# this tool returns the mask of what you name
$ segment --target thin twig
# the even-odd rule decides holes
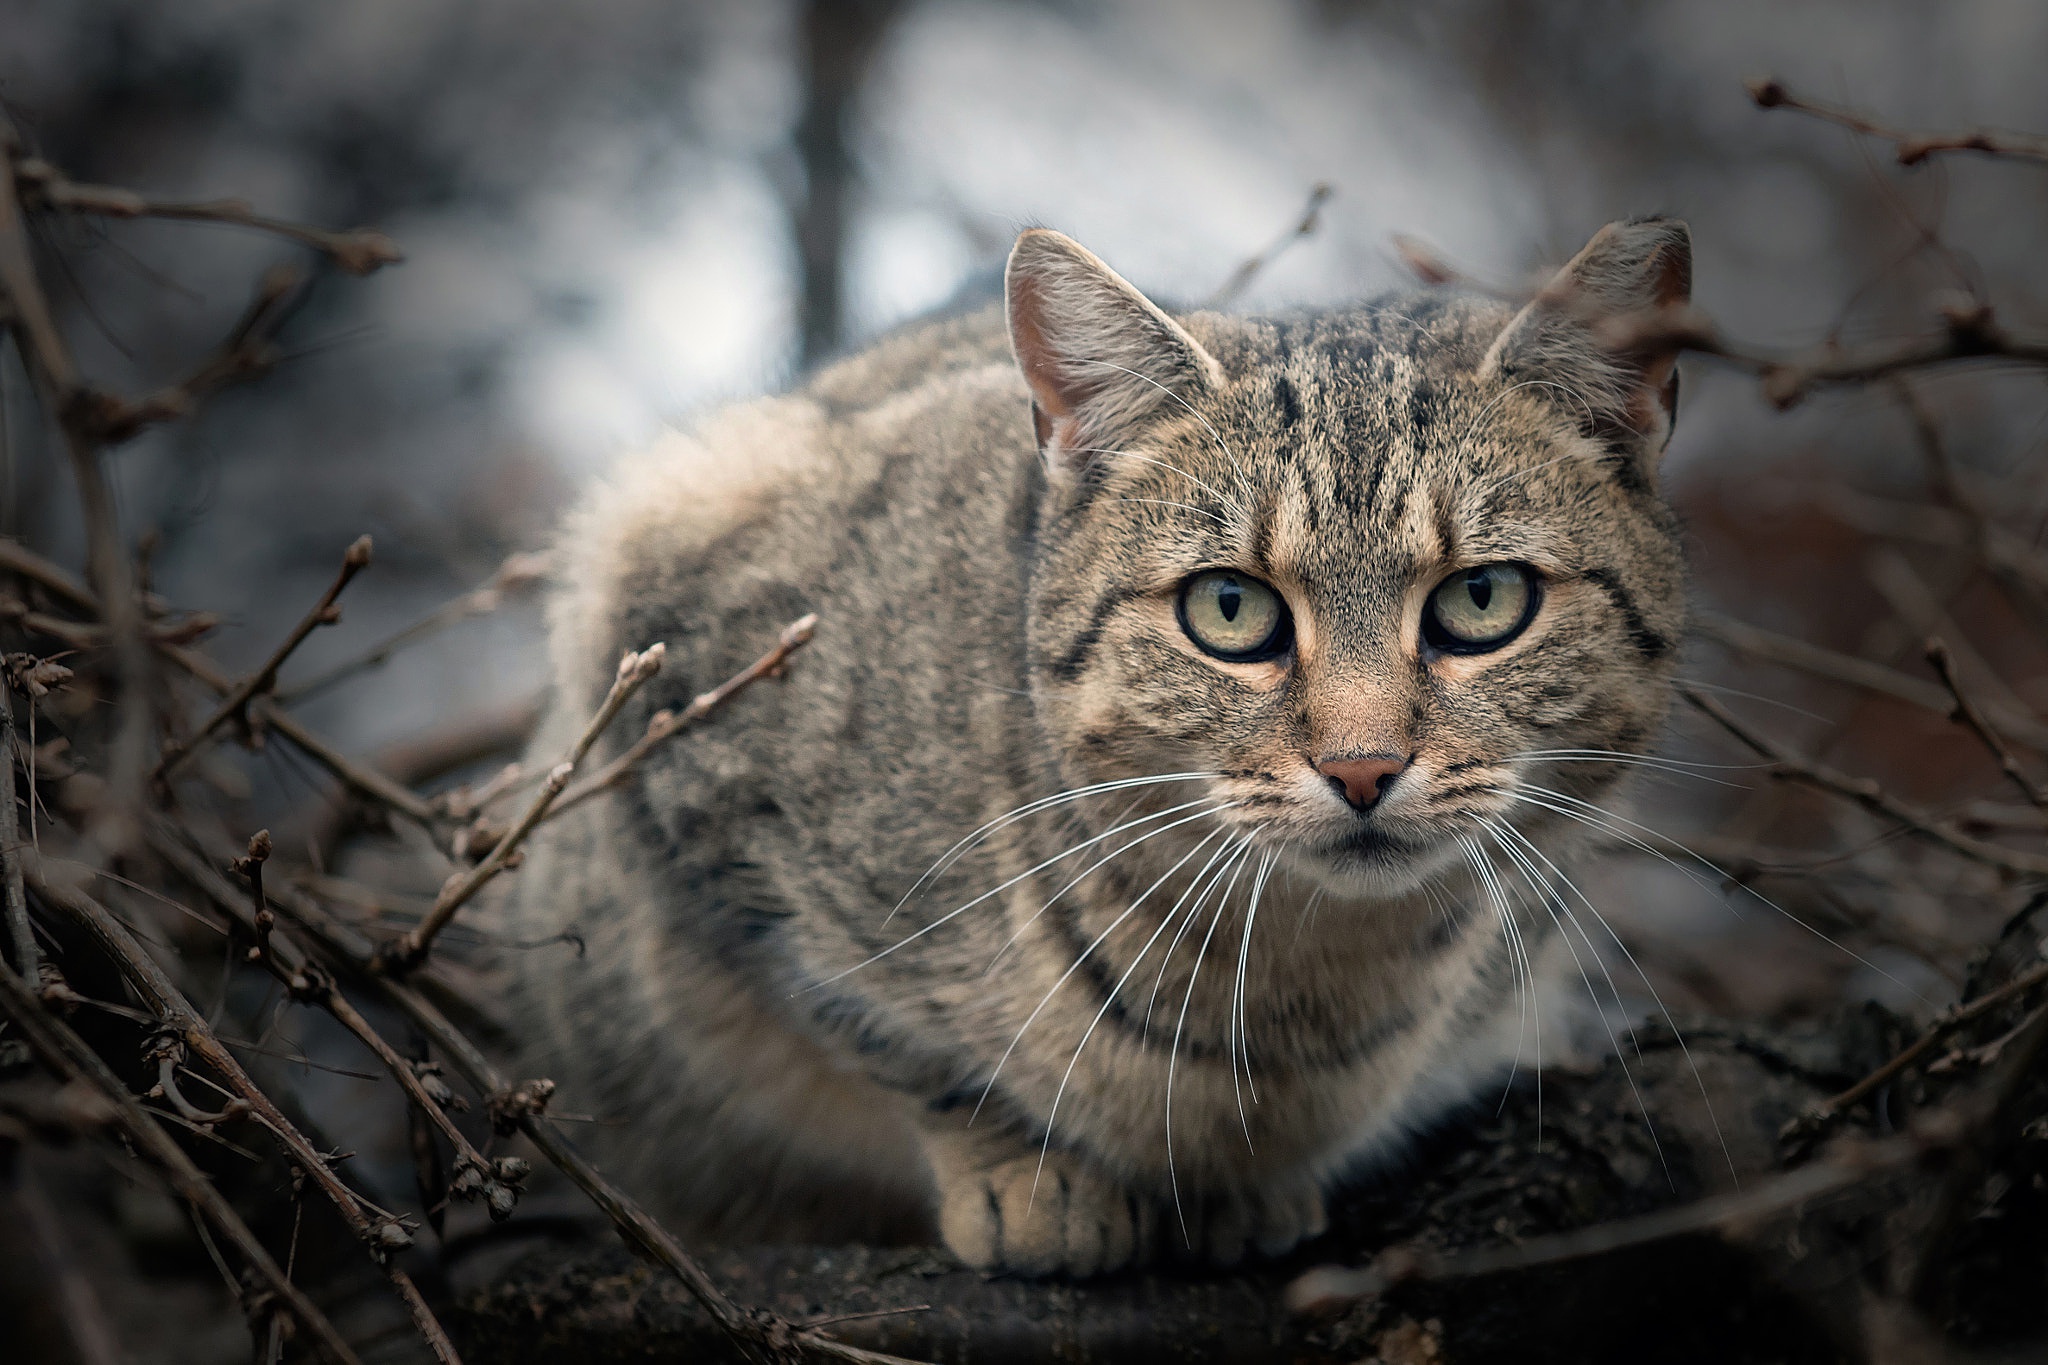
[[[1774,354],[1737,347],[1724,340],[1710,319],[1690,305],[1648,310],[1602,323],[1596,330],[1601,342],[1612,349],[1650,354],[1686,351],[1713,356],[1759,377],[1765,397],[1781,410],[1795,406],[1819,386],[1865,382],[1962,361],[2000,360],[2032,366],[2048,366],[2048,336],[2014,331],[1999,321],[1989,304],[1973,303],[1948,305],[1938,313],[1939,330],[1930,335],[1849,348],[1830,342],[1803,351]]]
[[[1780,1175],[1744,1191],[1709,1197],[1675,1208],[1528,1239],[1508,1245],[1450,1255],[1402,1246],[1381,1253],[1368,1268],[1323,1267],[1298,1277],[1286,1290],[1287,1305],[1297,1313],[1326,1314],[1410,1281],[1440,1282],[1542,1267],[1610,1253],[1686,1235],[1721,1230],[1749,1224],[1903,1166],[1948,1136],[1938,1133],[1932,1137],[1908,1135],[1870,1143],[1846,1143],[1830,1157]]]
[[[1787,1123],[1783,1137],[1792,1138],[1812,1133],[1909,1069],[1953,1031],[1991,1012],[2048,981],[2048,963],[2040,963],[1996,989],[1967,1002],[1957,1004],[1929,1025],[1917,1039],[1856,1083],[1819,1103],[1810,1111]]]
[[[150,724],[149,683],[154,673],[131,565],[122,543],[112,495],[101,467],[96,414],[105,405],[83,382],[37,278],[15,175],[20,140],[11,123],[0,114],[0,310],[9,327],[48,416],[61,428],[86,531],[89,575],[105,606],[103,615],[114,645],[117,707],[109,775],[111,797],[96,815],[95,839],[104,853],[122,850],[135,835],[143,804]]]
[[[202,1017],[120,921],[93,897],[42,875],[32,866],[28,875],[40,897],[69,914],[114,961],[123,976],[183,1045],[203,1060],[250,1109],[252,1117],[272,1132],[295,1166],[318,1185],[397,1290],[418,1329],[443,1365],[459,1365],[459,1356],[409,1275],[392,1260],[392,1253],[413,1243],[401,1220],[383,1212],[343,1183],[320,1153],[258,1086]],[[309,973],[300,993],[316,997],[318,992]]]
[[[1320,224],[1320,212],[1335,191],[1329,182],[1318,182],[1312,187],[1298,219],[1267,247],[1241,262],[1225,282],[1202,306],[1211,309],[1220,309],[1235,301],[1264,269],[1292,246],[1314,234]]]
[[[1852,776],[1806,758],[1756,734],[1717,701],[1684,684],[1677,685],[1678,693],[1754,752],[1772,762],[1775,776],[1798,781],[1847,799],[1961,855],[2008,872],[2035,877],[2048,876],[2048,857],[2021,852],[1974,838],[1950,822],[1936,819],[1893,797],[1872,779]]]
[[[165,1172],[174,1190],[193,1207],[195,1214],[233,1246],[265,1290],[284,1305],[310,1337],[313,1347],[333,1365],[361,1365],[359,1359],[320,1309],[294,1285],[239,1216],[179,1146],[149,1115],[102,1059],[68,1026],[44,1011],[29,984],[11,969],[0,963],[0,1011],[6,1014],[45,1067],[62,1080],[88,1085],[107,1106],[107,1114],[137,1151]]]
[[[1998,763],[2004,773],[2034,807],[2048,810],[2048,788],[2036,783],[2026,772],[2004,739],[1991,725],[1964,689],[1956,675],[1953,657],[1947,645],[1938,637],[1927,641],[1926,655],[1952,696],[1954,702],[1953,719],[1963,724],[1975,734]]]
[[[1693,620],[1693,629],[1701,635],[1739,653],[1781,665],[1853,687],[1891,697],[1927,711],[1945,715],[1953,709],[1953,697],[1940,686],[1876,662],[1823,647],[1710,612],[1702,612]],[[1986,711],[2001,729],[2033,747],[2048,747],[2048,727],[2024,711],[2016,713],[1987,700]]]
[[[2035,135],[1976,129],[1942,133],[1917,133],[1890,128],[1856,112],[1794,95],[1777,79],[1767,78],[1748,81],[1746,87],[1758,106],[1767,109],[1784,108],[1812,116],[1893,143],[1899,165],[1914,166],[1936,153],[1968,151],[2027,160],[2048,161],[2048,139]]]
[[[4,911],[16,969],[26,981],[40,984],[40,956],[29,917],[19,853],[20,840],[16,786],[16,752],[17,740],[11,702],[11,689],[4,667],[0,667],[0,747],[5,747],[0,756],[0,883],[4,883]]]
[[[680,713],[665,709],[651,717],[642,737],[605,767],[566,791],[554,804],[545,818],[551,819],[620,784],[655,747],[714,714],[743,689],[764,678],[781,674],[791,655],[814,637],[819,618],[812,612],[786,626],[772,649],[712,690],[696,696]]]
[[[350,274],[363,275],[403,259],[403,253],[387,235],[372,229],[333,231],[256,214],[241,200],[190,202],[154,200],[125,189],[69,181],[51,165],[38,159],[24,158],[16,162],[12,171],[33,206],[117,218],[149,218],[214,223],[244,227],[293,240],[319,251]]]
[[[508,556],[491,578],[373,646],[362,654],[336,664],[309,679],[275,691],[277,702],[288,705],[315,695],[340,682],[383,665],[401,649],[465,619],[486,615],[498,609],[507,594],[535,586],[546,573],[548,561],[546,554],[521,552]]]
[[[629,1246],[675,1275],[723,1331],[748,1352],[788,1355],[789,1345],[852,1365],[915,1365],[895,1357],[838,1342],[811,1328],[798,1328],[764,1310],[746,1310],[733,1303],[669,1233],[580,1154],[545,1112],[545,1096],[553,1091],[552,1082],[509,1083],[481,1051],[419,988],[426,978],[418,974],[401,979],[384,974],[375,964],[376,948],[368,939],[292,888],[279,887],[274,901],[279,911],[338,968],[360,978],[411,1023],[476,1092],[490,1100],[496,1117],[524,1135],[605,1214]],[[152,848],[232,914],[237,899],[205,862],[185,849],[167,825],[160,823],[151,830]]]
[[[338,598],[356,575],[371,562],[372,540],[364,534],[348,547],[335,577],[313,608],[305,614],[259,669],[234,686],[202,724],[181,744],[168,745],[153,775],[155,780],[168,781],[191,759],[214,730],[231,719],[245,719],[250,701],[274,689],[278,669],[297,647],[319,627],[339,621]]]
[[[507,868],[525,837],[540,823],[590,750],[627,700],[659,670],[666,646],[656,643],[637,653],[629,651],[622,657],[610,690],[569,753],[550,773],[530,805],[480,864],[450,877],[421,923],[387,945],[378,957],[387,970],[406,971],[424,959],[435,937],[476,893]]]

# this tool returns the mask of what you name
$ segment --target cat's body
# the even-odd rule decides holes
[[[821,622],[786,680],[756,685],[714,723],[656,751],[624,790],[545,827],[517,880],[514,934],[535,939],[574,924],[588,951],[515,953],[522,1027],[570,1107],[600,1114],[599,1158],[666,1214],[716,1234],[810,1238],[942,1236],[971,1263],[1088,1274],[1189,1244],[1217,1261],[1285,1247],[1321,1228],[1324,1185],[1535,1050],[1518,960],[1545,927],[1539,857],[1491,830],[1509,819],[1556,859],[1567,818],[1501,793],[1541,770],[1553,807],[1612,785],[1613,765],[1530,760],[1528,750],[1637,750],[1660,720],[1682,609],[1678,548],[1653,478],[1668,421],[1663,368],[1598,352],[1590,318],[1661,304],[1683,289],[1683,227],[1610,228],[1575,264],[1574,290],[1514,311],[1491,301],[1435,295],[1284,321],[1164,316],[1064,237],[1027,233],[1011,263],[1008,311],[914,329],[821,373],[795,394],[738,407],[628,463],[569,521],[550,629],[559,692],[536,756],[563,749],[603,694],[620,651],[665,641],[667,664],[614,728],[622,737],[744,666],[799,614]],[[1515,590],[1528,601],[1513,635],[1476,649],[1441,631],[1487,620]],[[1225,639],[1258,609],[1280,613],[1263,643]],[[1505,872],[1494,896],[1474,876],[1467,841]],[[1117,787],[1056,805],[1034,802],[1103,782]]]

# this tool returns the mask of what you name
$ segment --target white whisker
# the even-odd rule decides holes
[[[1169,1179],[1177,1218],[1186,1244],[1192,1246],[1179,1193],[1174,1159],[1172,1120],[1173,1090],[1180,1044],[1190,1003],[1207,950],[1228,909],[1228,894],[1219,904],[1197,951],[1197,959],[1191,972],[1177,1020],[1170,1050],[1165,1097],[1165,1124]],[[1269,850],[1263,853],[1250,890],[1250,901],[1255,907],[1277,855]],[[1251,1140],[1246,1122],[1248,1145]],[[1240,1100],[1241,1120],[1243,1113]]]
[[[1788,910],[1671,837],[1581,799],[1540,787],[1527,786],[1507,794],[1517,800],[1547,809],[1617,837],[1661,861],[1697,883],[1700,878],[1651,844],[1621,826],[1664,840],[1719,878],[1714,890],[1731,883],[1741,888],[1745,893],[1795,925],[1925,1003],[1927,996]],[[1567,804],[1561,807],[1528,795],[1529,791]]]
[[[1220,775],[1214,772],[1182,772],[1135,778],[1117,779],[1059,793],[1029,802],[987,822],[952,846],[917,880],[885,917],[884,925],[920,890],[943,873],[975,846],[999,830],[1041,811],[1103,793],[1172,782],[1211,779]]]
[[[1007,938],[984,970],[984,976],[992,973],[1001,960],[1033,924],[1080,882],[1124,853],[1153,838],[1189,823],[1212,816],[1233,808],[1236,803],[1225,803],[1161,827],[1116,848],[1076,875],[1063,885],[1050,897]],[[1134,821],[1119,828],[1127,830],[1145,821]],[[1106,836],[1098,836],[1094,843]],[[1170,810],[1160,815],[1175,813]]]
[[[1090,1038],[1161,935],[1181,916],[1181,910],[1220,858],[1226,866],[1251,846],[1252,836],[1248,833],[1234,845],[1228,837],[1193,878],[1188,887],[1132,959],[1129,965],[1105,996],[1101,1005],[1083,1033],[1063,1074],[1048,1112],[1040,1156],[1027,1209],[1035,1200],[1035,1194],[1047,1158],[1060,1104],[1071,1077]],[[1191,923],[1199,914],[1201,900],[1188,908],[1185,921]]]
[[[1132,821],[1127,822],[1070,848],[1014,876],[860,962],[808,986],[798,995],[827,986],[883,958],[1024,880],[1073,855],[1139,825],[1174,814],[1189,807],[1208,804],[1213,798],[1204,798]],[[1135,844],[1179,826],[1231,808],[1231,802],[1182,818],[1125,845],[1087,870],[1091,872]]]
[[[1125,909],[1084,949],[1061,975],[1022,1024],[993,1070],[969,1119],[970,1126],[984,1105],[1001,1071],[1031,1025],[1044,1010],[1056,994],[1098,947],[1142,906],[1152,894],[1223,831],[1208,833],[1186,854],[1169,868]]]
[[[1736,1186],[1740,1188],[1741,1180],[1730,1150],[1718,1122],[1707,1087],[1689,1048],[1649,975],[1625,942],[1577,884],[1567,875],[1522,832],[1503,821],[1500,826],[1505,833],[1510,834],[1575,896],[1613,942],[1642,982],[1658,1011],[1672,1028],[1673,1036],[1691,1072],[1702,1097],[1710,1123]],[[1589,950],[1596,951],[1591,936],[1567,905],[1566,913],[1586,940]],[[1618,987],[1603,963],[1603,971],[1619,1005],[1621,999]],[[1650,1126],[1649,1111],[1644,1107],[1645,1126]],[[1638,1041],[1636,1047],[1639,1061],[1642,1055]],[[1656,1140],[1654,1126],[1650,1127],[1654,1144]],[[1657,1144],[1661,1161],[1663,1157],[1661,1144]],[[1672,1178],[1666,1162],[1667,1179]],[[1631,1037],[1634,1042],[1634,1028],[1630,1028]],[[1631,1089],[1635,1083],[1630,1076]],[[1643,1102],[1638,1094],[1639,1105]]]

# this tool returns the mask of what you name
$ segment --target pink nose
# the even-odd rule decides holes
[[[1382,754],[1356,758],[1328,759],[1317,763],[1317,769],[1342,788],[1345,798],[1350,805],[1362,811],[1373,807],[1392,782],[1407,767],[1404,759]]]

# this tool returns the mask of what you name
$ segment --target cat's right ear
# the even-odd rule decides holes
[[[1163,408],[1184,406],[1222,380],[1217,362],[1178,324],[1096,256],[1066,235],[1043,228],[1023,231],[1012,249],[1005,272],[1006,313],[1013,354],[1030,390],[1038,446],[1054,476],[1074,477],[1101,451],[1114,450]]]
[[[1546,385],[1561,392],[1564,402],[1587,419],[1597,435],[1655,460],[1670,439],[1677,398],[1676,351],[1666,348],[1645,349],[1614,340],[1644,318],[1688,304],[1692,290],[1692,254],[1690,232],[1683,221],[1654,217],[1607,224],[1536,296],[1495,339],[1481,367],[1507,382]]]

